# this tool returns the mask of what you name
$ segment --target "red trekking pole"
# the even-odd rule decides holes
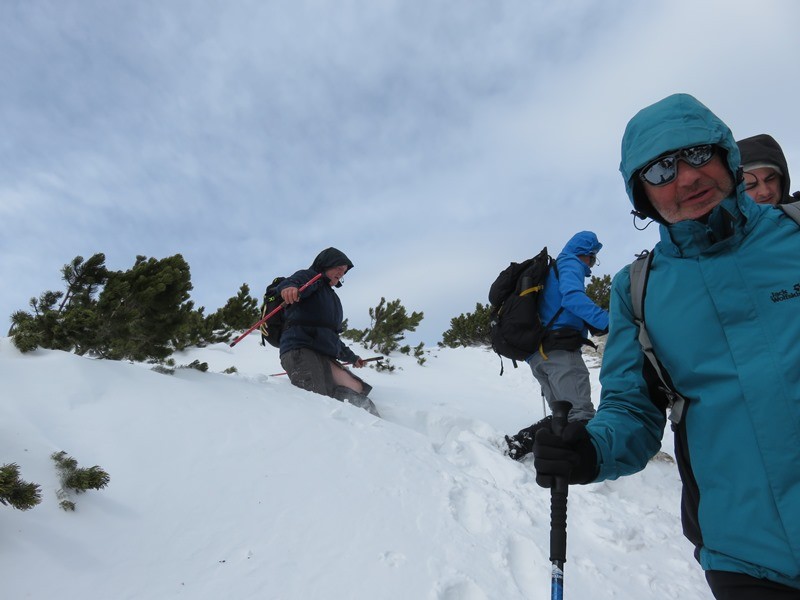
[[[286,302],[284,300],[282,303],[253,325],[246,331],[229,344],[232,348],[253,331],[259,327],[286,306]],[[301,293],[312,284],[314,283],[322,277],[323,273],[319,273],[298,289],[298,292]]]

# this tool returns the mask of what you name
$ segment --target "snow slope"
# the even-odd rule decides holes
[[[52,350],[21,355],[7,338],[0,338],[0,464],[16,462],[24,479],[41,484],[43,503],[28,512],[0,506],[0,568],[4,599],[137,599],[258,600],[329,599],[465,600],[549,598],[549,492],[536,486],[532,466],[507,459],[499,448],[504,433],[512,433],[543,416],[538,386],[527,368],[507,368],[500,378],[498,356],[481,349],[435,349],[422,367],[410,356],[392,357],[396,372],[359,371],[375,388],[371,396],[384,417],[380,420],[357,408],[294,388],[285,377],[267,375],[281,371],[276,350],[261,348],[253,335],[232,349],[223,344],[175,355],[178,364],[206,360],[209,372],[179,368],[173,376],[153,372],[147,365],[94,360]],[[672,461],[653,461],[642,473],[614,482],[570,488],[565,597],[598,599],[711,598],[690,546],[680,533],[678,473]],[[63,512],[55,493],[60,486],[50,455],[63,449],[85,467],[97,464],[111,474],[108,488],[75,496],[76,512]],[[595,401],[599,394],[597,359],[590,359]],[[236,365],[235,375],[221,372]],[[668,434],[664,450],[672,452]]]

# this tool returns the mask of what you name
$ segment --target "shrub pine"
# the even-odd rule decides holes
[[[476,303],[475,311],[471,313],[463,313],[457,317],[451,318],[450,329],[444,332],[442,340],[439,345],[453,348],[458,347],[491,346],[490,331],[490,322],[491,306],[487,304]]]
[[[0,469],[0,502],[4,505],[9,505],[20,510],[27,510],[32,508],[41,502],[41,495],[40,486],[35,484],[24,481],[20,477],[19,470],[19,466],[14,463],[3,465]]]

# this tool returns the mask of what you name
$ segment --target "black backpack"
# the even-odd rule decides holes
[[[258,328],[261,333],[261,345],[264,346],[268,343],[272,346],[277,348],[280,344],[280,339],[284,329],[285,323],[285,310],[280,310],[266,321]],[[261,310],[261,318],[266,317],[269,313],[282,304],[283,300],[277,290],[277,285],[284,281],[285,277],[280,276],[273,279],[272,283],[267,286]]]
[[[500,355],[511,359],[516,369],[516,360],[524,360],[538,350],[544,336],[563,308],[558,311],[546,326],[542,324],[538,312],[538,302],[551,266],[555,269],[555,261],[549,256],[546,246],[537,256],[520,263],[512,263],[500,273],[490,288],[489,299],[491,307],[490,318],[490,336],[492,348]]]

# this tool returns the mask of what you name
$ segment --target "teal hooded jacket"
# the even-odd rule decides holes
[[[649,161],[670,150],[705,143],[717,144],[737,182],[734,192],[711,211],[706,221],[687,221],[661,225],[644,301],[645,318],[656,355],[666,368],[676,388],[688,401],[683,418],[674,428],[676,455],[683,483],[682,512],[684,534],[696,545],[696,556],[704,569],[739,572],[800,588],[800,262],[800,228],[777,208],[755,204],[744,192],[739,173],[739,152],[729,128],[694,97],[677,93],[639,112],[630,122],[623,137],[621,170],[630,199],[637,210],[656,217],[637,179],[636,172]],[[638,472],[659,449],[667,417],[648,384],[646,359],[641,351],[631,308],[629,267],[625,267],[613,278],[610,308],[610,328],[600,377],[602,389],[598,414],[587,426],[598,457],[599,471],[596,482]]]

